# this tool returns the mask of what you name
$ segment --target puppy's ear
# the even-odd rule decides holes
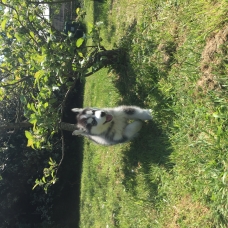
[[[81,112],[82,112],[83,109],[79,108],[72,108],[74,109],[70,109],[77,114]]]

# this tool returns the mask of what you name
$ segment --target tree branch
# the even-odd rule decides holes
[[[72,124],[63,122],[60,122],[58,125],[58,127],[62,130],[71,131],[72,132],[77,129],[76,124]]]
[[[27,80],[33,77],[34,76],[28,76],[26,77],[25,77],[15,82],[10,84],[2,85],[0,83],[0,87],[6,87],[13,86],[17,84]]]
[[[43,4],[54,4],[61,3],[72,2],[72,0],[61,0],[59,1],[44,1],[40,2],[36,1],[27,1],[27,4],[34,4],[38,5]]]
[[[5,132],[13,129],[28,128],[29,128],[33,126],[31,123],[27,122],[22,122],[18,123],[7,123],[3,125],[0,125],[0,132]]]

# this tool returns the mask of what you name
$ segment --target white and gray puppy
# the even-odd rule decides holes
[[[73,135],[80,135],[85,136],[95,142],[99,144],[106,145],[112,145],[126,142],[130,140],[136,136],[142,126],[142,121],[147,120],[151,120],[152,118],[150,110],[141,108],[136,106],[118,106],[120,107],[99,109],[97,108],[83,108],[85,109],[77,108],[73,108],[72,111],[78,114],[76,117],[77,121],[77,130],[73,130]],[[134,121],[129,123],[129,120],[134,120]]]

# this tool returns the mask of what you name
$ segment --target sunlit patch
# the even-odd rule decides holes
[[[96,111],[95,114],[96,118],[101,118],[101,111]]]

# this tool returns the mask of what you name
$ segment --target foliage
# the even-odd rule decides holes
[[[35,150],[44,149],[53,150],[53,137],[58,133],[61,122],[63,118],[66,99],[75,87],[77,80],[83,82],[84,78],[93,74],[93,73],[110,64],[116,64],[119,53],[117,50],[107,50],[101,45],[100,30],[102,23],[98,23],[94,25],[90,25],[91,30],[87,35],[83,34],[80,38],[75,39],[73,33],[68,31],[67,35],[53,27],[51,20],[45,18],[44,11],[47,6],[36,2],[11,0],[13,1],[1,1],[0,51],[2,58],[0,65],[0,73],[1,102],[5,107],[14,105],[16,111],[10,121],[17,123],[26,121],[33,125],[32,129],[25,130],[25,135],[28,141],[26,146],[31,147]],[[45,168],[43,178],[37,179],[34,187],[39,186],[43,186],[46,192],[48,187],[56,182],[57,163],[54,162],[49,168]],[[73,24],[81,23],[85,15],[85,11],[77,7],[76,11],[77,17]],[[86,41],[91,38],[93,41],[92,45],[86,46]],[[47,180],[47,172],[51,174]],[[3,119],[5,123],[10,118]],[[6,107],[4,116],[8,112]]]
[[[44,143],[45,139],[53,135],[57,130],[57,122],[60,117],[60,106],[58,109],[58,99],[55,94],[56,91],[59,91],[66,85],[72,84],[66,76],[72,73],[72,59],[75,57],[72,42],[60,32],[53,28],[52,24],[43,15],[44,6],[25,2],[10,1],[6,3],[2,2],[1,19],[1,52],[4,57],[1,66],[1,86],[4,90],[3,99],[7,97],[13,97],[20,93],[20,102],[17,108],[19,111],[18,122],[24,117],[28,119],[33,125],[33,133],[25,132],[28,137],[28,146],[35,148],[41,148],[41,144]],[[47,141],[47,147],[50,147]]]
[[[17,108],[18,112],[17,122],[19,122],[25,117],[33,126],[32,132],[26,131],[26,136],[28,139],[28,145],[35,149],[40,149],[43,145],[47,148],[51,147],[49,140],[58,130],[58,124],[61,120],[64,106],[64,95],[60,92],[68,88],[73,88],[76,81],[92,74],[106,65],[113,62],[113,56],[106,56],[113,50],[107,51],[100,44],[100,39],[99,35],[100,27],[99,25],[92,26],[91,32],[86,36],[80,37],[76,41],[72,38],[73,34],[69,31],[67,35],[59,31],[52,26],[51,21],[44,17],[44,11],[46,5],[23,1],[23,3],[16,1],[2,1],[1,6],[1,53],[3,57],[0,67],[1,73],[1,100],[14,97],[20,94]],[[79,15],[75,23],[79,23],[80,17],[84,17],[84,11],[78,8],[75,12]],[[93,45],[86,49],[84,42],[90,38],[94,39]],[[62,98],[58,97],[59,93]]]
[[[72,219],[65,219],[78,209],[72,206],[78,200],[75,195],[79,188],[76,183],[80,177],[80,142],[76,140],[74,146],[70,147],[72,139],[69,134],[66,139],[63,133],[59,134],[60,121],[75,121],[75,117],[70,114],[66,109],[70,109],[74,105],[80,105],[80,91],[83,87],[84,79],[105,66],[116,63],[118,50],[106,50],[101,44],[100,33],[101,23],[96,25],[90,25],[91,31],[79,38],[75,38],[73,33],[66,34],[52,26],[52,18],[48,19],[44,16],[45,4],[35,1],[1,0],[0,5],[0,103],[1,107],[0,116],[0,131],[1,135],[0,164],[1,205],[2,211],[0,218],[3,227],[34,227],[38,224],[42,227],[48,227],[67,222],[69,226],[77,224],[78,215]],[[85,15],[85,11],[79,8],[75,10],[78,16],[74,22],[83,24],[82,19]],[[66,205],[66,199],[72,210],[57,216],[62,208],[61,204]],[[50,191],[49,186],[57,182],[57,174],[63,178]],[[37,186],[41,186],[47,194],[43,194]],[[50,1],[51,6],[62,1]],[[66,101],[73,94],[70,105]],[[66,148],[68,149],[66,157],[63,155]],[[42,177],[42,170],[49,162],[49,167],[44,168]],[[67,164],[62,160],[68,157]],[[94,40],[87,46],[89,39]],[[63,163],[64,171],[59,165]],[[59,158],[62,150],[62,159]],[[55,161],[61,160],[59,164]],[[24,127],[25,131],[20,130]],[[71,199],[73,195],[74,201]]]
[[[50,224],[54,221],[50,220],[52,215],[51,208],[54,202],[53,191],[50,191],[46,194],[42,191],[38,189],[31,191],[34,181],[34,179],[40,177],[39,173],[42,173],[43,165],[47,162],[50,155],[55,159],[59,159],[59,145],[55,145],[55,152],[51,152],[46,150],[41,150],[38,152],[34,152],[33,148],[26,147],[27,142],[23,131],[19,130],[16,134],[10,134],[0,137],[0,173],[1,177],[0,184],[1,191],[0,196],[1,213],[0,218],[0,227],[12,227],[16,226],[21,227],[26,224],[41,224],[42,221],[46,221],[47,224]]]
[[[6,106],[11,106],[13,100],[16,112],[11,119],[5,117],[5,121],[21,122],[26,120],[33,125],[33,129],[25,131],[25,135],[28,140],[27,146],[36,149],[42,149],[53,150],[53,137],[58,131],[58,122],[62,119],[63,112],[61,104],[61,99],[63,103],[64,94],[63,92],[66,88],[75,84],[73,80],[69,80],[68,74],[74,76],[72,68],[73,60],[79,58],[75,53],[75,45],[70,37],[55,29],[49,20],[45,18],[44,11],[46,6],[24,1],[23,2],[13,1],[1,1],[1,28],[0,36],[2,61],[0,66],[1,74],[1,96],[2,104]],[[56,178],[53,172],[52,173],[52,178],[45,186],[55,183]],[[52,165],[48,170],[52,171]],[[42,179],[47,178],[46,174]],[[48,187],[44,187],[46,192]]]
[[[70,132],[64,132],[65,153],[62,154],[62,148],[60,135],[54,135],[50,141],[52,145],[52,150],[43,148],[39,150],[35,150],[27,146],[27,141],[23,129],[12,129],[12,131],[0,135],[0,204],[2,208],[0,218],[0,227],[22,227],[27,225],[29,227],[56,227],[62,222],[66,227],[68,223],[70,227],[78,224],[78,206],[78,201],[79,189],[78,184],[80,180],[81,154],[81,141],[72,136]],[[62,121],[75,122],[75,115],[70,111],[72,107],[80,107],[82,101],[74,98],[80,95],[79,90],[83,90],[80,82],[76,86],[77,90],[70,94],[66,103],[66,115]],[[37,187],[32,191],[35,180],[42,180],[43,168],[46,172],[49,167],[53,168],[54,161],[61,161],[61,166],[54,169],[56,173],[58,170],[58,180],[56,184],[50,188],[48,184],[52,182],[52,173],[46,178],[46,183],[40,188]],[[7,108],[8,113],[13,114],[4,116],[6,122],[12,119],[7,119],[15,116],[15,111],[14,106]],[[64,213],[62,210],[62,204],[68,208]],[[45,193],[42,188],[48,187],[48,191]],[[48,166],[50,160],[50,156],[53,160]],[[60,157],[64,155],[64,160]],[[72,217],[72,212],[75,215]]]
[[[41,180],[37,179],[36,178],[35,185],[33,187],[34,190],[36,186],[43,186],[41,187],[45,190],[46,194],[49,186],[50,188],[50,185],[55,184],[57,180],[56,176],[56,172],[57,170],[58,164],[50,158],[48,163],[50,166],[49,168],[45,168],[43,171],[44,175]],[[50,180],[46,180],[49,178],[50,178]]]

